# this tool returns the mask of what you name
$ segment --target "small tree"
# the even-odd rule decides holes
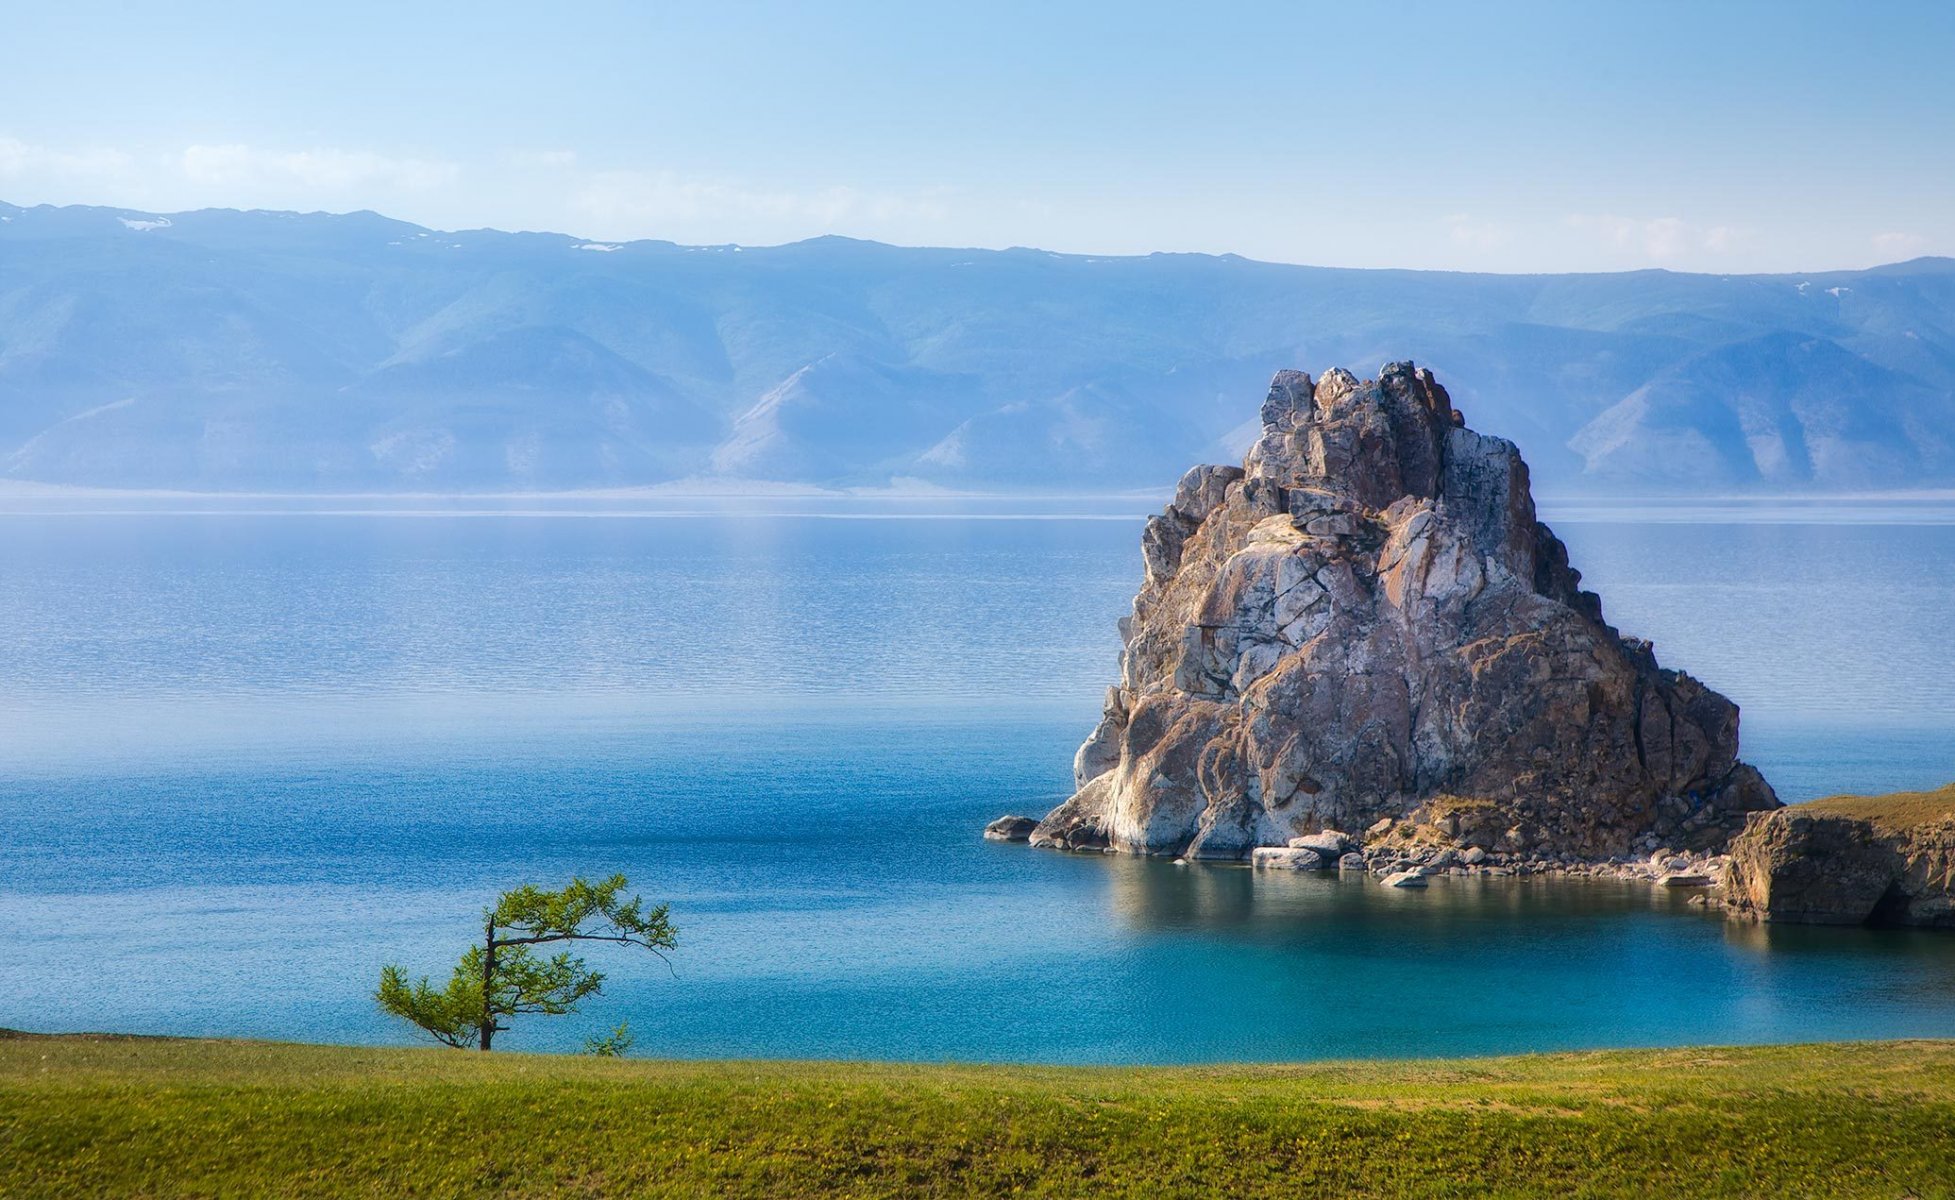
[[[608,1035],[600,1037],[594,1036],[586,1039],[584,1046],[584,1053],[598,1057],[624,1057],[635,1043],[635,1037],[630,1031],[628,1022],[622,1022]]]
[[[439,1042],[459,1049],[472,1045],[489,1052],[495,1034],[507,1029],[501,1018],[526,1014],[573,1013],[582,1000],[600,992],[604,978],[567,950],[546,958],[531,949],[540,944],[569,941],[594,941],[639,946],[662,958],[677,945],[664,903],[646,911],[639,896],[625,903],[618,898],[629,881],[621,873],[595,885],[578,876],[562,891],[549,892],[530,885],[505,893],[494,907],[485,911],[484,941],[465,952],[444,989],[436,991],[425,976],[411,985],[399,966],[384,966],[375,998],[386,1012],[409,1021]]]

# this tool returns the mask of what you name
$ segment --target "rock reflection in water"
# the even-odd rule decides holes
[[[1424,891],[1382,887],[1366,875],[1351,872],[1257,871],[1231,864],[1186,863],[1108,855],[1105,865],[1111,912],[1131,929],[1150,932],[1199,931],[1218,933],[1261,930],[1298,936],[1305,927],[1352,929],[1387,924],[1394,929],[1444,931],[1486,923],[1548,919],[1572,920],[1656,911],[1683,919],[1704,919],[1705,914],[1688,903],[1689,895],[1636,882],[1538,877],[1437,876]]]

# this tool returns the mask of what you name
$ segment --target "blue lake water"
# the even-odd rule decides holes
[[[981,823],[1005,811],[1039,813],[1068,790],[1071,752],[1095,718],[1139,568],[1137,516],[1080,503],[1058,520],[1004,512],[944,519],[839,519],[805,514],[47,514],[0,515],[0,925],[0,1025],[366,1042],[411,1041],[369,998],[384,961],[443,976],[499,889],[615,870],[671,906],[683,942],[672,969],[599,946],[589,956],[611,979],[582,1015],[518,1022],[510,1048],[565,1049],[628,1018],[644,1054],[1148,1062],[1499,1052],[1593,1046],[1955,1034],[1955,935],[1731,926],[1645,888],[1543,881],[1441,881],[1421,895],[1344,880],[1045,853],[980,841]],[[1955,525],[1938,513],[1570,511],[1558,526],[1613,621],[1743,704],[1745,750],[1787,798],[1937,784],[1955,777]]]

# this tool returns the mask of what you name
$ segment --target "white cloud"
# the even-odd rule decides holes
[[[136,157],[122,150],[104,147],[62,150],[31,144],[11,137],[0,137],[0,178],[13,179],[40,177],[54,178],[65,182],[117,179],[130,175],[139,163]]]
[[[397,158],[366,151],[319,148],[294,151],[268,151],[241,144],[191,145],[182,151],[178,163],[181,174],[192,183],[217,186],[259,188],[293,185],[324,192],[345,192],[363,187],[376,186],[412,191],[428,191],[445,187],[459,180],[461,172],[458,164],[412,158]]]
[[[1704,231],[1702,237],[1704,248],[1715,254],[1726,254],[1738,250],[1750,237],[1749,231],[1730,226],[1718,225]]]
[[[755,188],[723,180],[681,175],[673,172],[605,171],[589,175],[573,200],[577,209],[608,225],[654,226],[731,218],[758,218],[769,223],[804,224],[822,233],[849,221],[941,221],[950,214],[942,192],[934,191],[905,195],[869,192],[841,185],[811,189]]]
[[[1467,213],[1454,213],[1443,218],[1450,237],[1455,244],[1477,251],[1488,251],[1498,249],[1512,240],[1512,230],[1507,226],[1492,222],[1476,221]]]
[[[1574,214],[1566,218],[1566,224],[1572,229],[1594,235],[1616,250],[1645,259],[1664,262],[1706,254],[1718,256],[1740,252],[1752,239],[1751,230],[1730,225],[1698,226],[1676,217],[1634,218],[1610,214]]]
[[[1918,256],[1926,245],[1927,239],[1917,234],[1899,231],[1876,233],[1871,240],[1876,253],[1888,260],[1900,260]]]
[[[952,209],[946,189],[881,190],[845,185],[804,186],[791,181],[745,181],[674,170],[593,170],[584,165],[577,151],[565,148],[503,149],[478,164],[336,146],[270,147],[238,141],[61,150],[0,136],[0,180],[11,198],[36,202],[102,204],[159,212],[208,207],[314,210],[366,208],[445,229],[486,225],[564,230],[592,236],[593,247],[642,236],[708,243],[788,241],[831,232],[920,243],[943,240]],[[499,182],[492,190],[475,185],[486,178]]]
[[[238,207],[387,207],[454,194],[463,172],[456,163],[329,147],[270,150],[243,144],[194,144],[178,147],[52,147],[0,136],[0,182],[36,202],[101,204],[159,210],[213,206]]]

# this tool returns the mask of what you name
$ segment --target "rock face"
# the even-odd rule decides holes
[[[1738,708],[1687,675],[1659,667],[1649,643],[1618,636],[1550,530],[1535,519],[1527,469],[1512,443],[1470,431],[1430,373],[1399,362],[1368,382],[1337,369],[1316,381],[1295,370],[1277,373],[1262,411],[1262,433],[1241,467],[1196,466],[1142,535],[1146,579],[1122,628],[1121,676],[1075,762],[1076,794],[1040,822],[1033,845],[1231,860],[1323,830],[1387,830],[1402,841],[1595,860],[1666,847],[1720,849],[1751,812],[1778,807],[1769,785],[1738,758]]]
[[[1753,817],[1732,845],[1721,897],[1731,915],[1773,922],[1850,925],[1889,925],[1955,928],[1955,784],[1936,792],[1834,797]]]
[[[1014,842],[1026,842],[1039,824],[1035,818],[1007,814],[996,819],[985,827],[984,836],[987,840]]]
[[[1258,869],[1283,870],[1322,870],[1334,865],[1334,859],[1328,859],[1314,850],[1306,848],[1256,848],[1251,855],[1251,865]]]

